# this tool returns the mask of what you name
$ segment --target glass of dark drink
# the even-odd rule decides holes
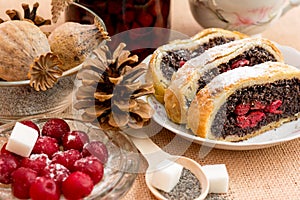
[[[127,49],[133,53],[138,55],[141,60],[154,51],[159,46],[168,42],[170,33],[169,27],[170,23],[169,17],[170,13],[170,0],[77,0],[77,3],[81,4],[95,12],[105,23],[108,33],[112,37],[112,41],[107,44],[113,49],[121,42],[127,43]],[[89,17],[82,13],[74,6],[70,5],[66,12],[66,17],[78,18],[78,22],[84,23],[90,20]]]

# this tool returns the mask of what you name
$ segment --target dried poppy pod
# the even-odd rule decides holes
[[[11,21],[7,21],[0,24],[0,54],[1,52],[0,61],[0,78],[4,80],[11,81],[15,81],[24,80],[28,79],[27,75],[31,65],[35,58],[50,51],[50,46],[48,42],[47,38],[43,32],[36,26],[32,23],[25,21],[13,20]]]
[[[109,39],[107,32],[105,32],[104,28],[101,23],[95,19],[95,23],[91,25],[84,24],[80,24],[75,22],[68,22],[64,23],[58,27],[49,35],[48,40],[50,44],[52,52],[57,55],[63,63],[62,68],[63,70],[67,70],[72,68],[81,64],[90,53],[94,49],[104,40]]]

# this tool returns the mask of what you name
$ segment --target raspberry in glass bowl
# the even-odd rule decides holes
[[[139,170],[140,157],[135,147],[126,135],[118,131],[106,133],[94,126],[68,115],[61,115],[62,117],[45,115],[37,117],[30,117],[17,122],[30,121],[38,126],[39,130],[39,135],[34,147],[29,157],[23,157],[6,150],[6,144],[15,125],[15,122],[13,122],[0,126],[0,147],[1,151],[0,156],[0,169],[0,199],[12,200],[13,199],[36,199],[37,197],[46,195],[54,199],[119,199],[124,196],[131,187],[136,177]],[[52,128],[55,130],[61,130],[61,140],[58,139],[56,135],[51,133]],[[51,151],[49,152],[45,146],[51,147]],[[26,187],[19,187],[25,182]]]

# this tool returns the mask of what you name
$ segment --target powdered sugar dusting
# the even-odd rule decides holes
[[[41,160],[45,159],[46,160],[46,164],[50,164],[51,162],[51,161],[48,156],[47,154],[42,153],[40,154],[31,154],[30,156],[30,160],[34,160],[41,159]]]
[[[277,62],[267,62],[251,67],[247,66],[234,69],[221,74],[215,77],[207,86],[212,93],[222,90],[224,89],[222,88],[228,87],[234,84],[238,81],[250,79],[255,78],[264,77],[269,78],[279,73],[293,73],[297,72],[300,73],[298,69],[292,66]]]
[[[72,134],[68,135],[68,141],[75,140],[76,138],[76,136],[74,135],[70,135]]]

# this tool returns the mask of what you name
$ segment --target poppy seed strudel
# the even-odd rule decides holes
[[[198,136],[215,140],[234,141],[241,141],[278,127],[285,123],[299,118],[300,108],[300,69],[283,63],[275,62],[267,62],[253,67],[243,67],[228,71],[216,77],[199,92],[191,104],[188,113],[187,126]]]

